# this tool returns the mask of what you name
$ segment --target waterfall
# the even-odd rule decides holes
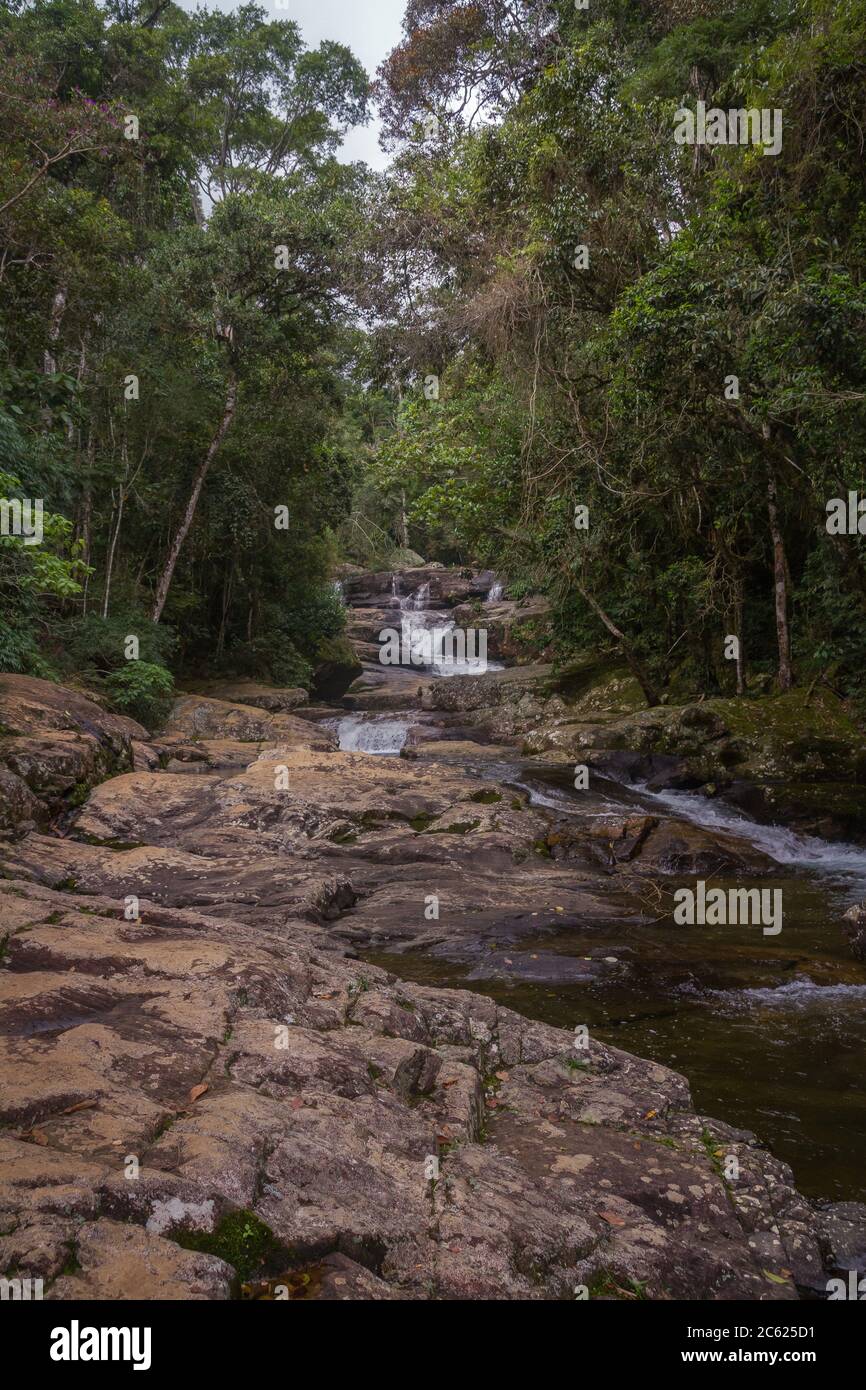
[[[487,596],[486,602],[491,603],[496,603],[501,601],[503,593],[503,585],[501,581],[496,580],[492,585]]]
[[[340,751],[356,751],[379,755],[397,755],[403,748],[411,721],[406,718],[357,714],[334,721],[328,721],[328,725],[337,733]]]
[[[486,645],[482,648],[479,636],[486,638],[486,632],[458,630],[455,621],[446,610],[438,610],[427,607],[430,602],[430,582],[425,582],[410,594],[398,599],[401,612],[401,641],[404,650],[423,653],[423,667],[436,677],[446,677],[460,675],[477,675],[485,671],[503,669],[501,664],[486,659]]]
[[[421,585],[412,598],[409,606],[417,611],[421,611],[425,610],[429,602],[430,592],[430,584],[428,582]]]

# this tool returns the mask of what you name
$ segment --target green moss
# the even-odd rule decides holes
[[[89,834],[79,837],[85,843],[99,847],[109,848],[116,851],[122,851],[131,850],[143,847],[143,842],[133,841],[127,841],[117,838],[102,838]]]
[[[465,822],[457,822],[443,828],[442,833],[455,834],[463,835],[472,831],[478,827],[480,823],[479,819]]]
[[[328,837],[331,842],[338,844],[353,844],[357,842],[358,837],[356,832],[349,830],[340,830],[334,832]]]
[[[588,1286],[589,1298],[603,1297],[607,1299],[619,1299],[627,1301],[647,1301],[646,1284],[634,1279],[627,1279],[619,1282],[610,1270],[602,1269],[594,1277]]]
[[[416,833],[423,833],[432,823],[436,819],[435,815],[428,813],[421,813],[410,819],[409,824]]]
[[[502,801],[502,795],[492,789],[490,790],[482,790],[474,793],[468,798],[471,802],[486,804],[494,804]]]
[[[238,1210],[226,1214],[212,1232],[192,1231],[175,1232],[172,1238],[184,1248],[217,1256],[233,1267],[242,1280],[247,1280],[256,1272],[285,1259],[289,1253],[284,1245],[278,1241],[271,1229],[251,1210]]]
[[[713,1169],[720,1178],[725,1182],[723,1162],[721,1157],[722,1151],[717,1141],[711,1134],[708,1129],[704,1127],[701,1132],[701,1142],[706,1151]]]

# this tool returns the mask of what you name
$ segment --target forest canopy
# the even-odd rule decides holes
[[[445,563],[495,566],[515,595],[539,589],[552,599],[557,658],[610,642],[632,662],[651,704],[672,687],[693,693],[824,678],[844,695],[862,695],[866,602],[863,535],[828,531],[827,506],[864,486],[866,328],[866,0],[590,0],[409,0],[402,40],[371,83],[352,53],[336,42],[308,49],[296,24],[248,3],[229,13],[126,0],[13,0],[0,10],[0,466],[3,497],[45,499],[45,541],[0,535],[0,668],[58,676],[76,668],[141,710],[150,688],[146,671],[126,690],[123,637],[136,632],[157,700],[167,670],[224,670],[303,685],[344,622],[331,579],[340,560],[386,568],[399,547]],[[779,144],[678,142],[678,113],[699,109],[777,113]],[[377,108],[392,161],[384,175],[339,159],[341,138]],[[725,635],[739,637],[741,660],[724,660]]]

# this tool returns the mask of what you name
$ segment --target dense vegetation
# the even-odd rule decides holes
[[[0,669],[86,673],[132,709],[165,692],[163,668],[243,671],[287,682],[304,681],[342,619],[327,578],[339,558],[383,565],[398,545],[435,560],[495,565],[516,594],[540,587],[552,596],[560,654],[611,641],[626,653],[652,702],[665,690],[758,689],[821,676],[846,695],[866,691],[866,570],[862,536],[827,533],[826,503],[863,487],[866,428],[866,0],[589,0],[408,0],[404,41],[383,65],[375,91],[394,163],[383,177],[336,159],[341,132],[366,116],[369,82],[350,52],[334,43],[308,51],[295,26],[254,7],[191,15],[158,0],[13,0],[0,11],[0,469],[0,495],[46,499],[44,545],[0,536]],[[782,147],[676,144],[676,111],[697,104],[781,111]],[[138,634],[142,668],[131,676],[123,656],[126,635]],[[725,660],[725,636],[739,636],[741,661]]]
[[[253,673],[289,683],[307,679],[320,644],[339,632],[343,616],[328,579],[334,555],[330,532],[349,505],[352,467],[342,407],[356,334],[344,295],[345,257],[360,219],[362,172],[334,157],[345,128],[365,118],[369,81],[351,53],[334,43],[309,51],[291,21],[269,22],[260,8],[189,15],[173,5],[41,0],[7,5],[0,16],[3,80],[0,98],[0,442],[3,496],[46,499],[45,542],[39,547],[11,534],[0,538],[0,668],[39,673],[81,671],[140,712],[166,692],[166,664]],[[140,664],[127,666],[126,638],[138,637]]]
[[[387,259],[377,283],[378,357],[383,380],[416,371],[419,385],[402,401],[396,430],[382,437],[375,464],[382,502],[397,516],[405,493],[415,549],[496,564],[520,588],[540,585],[553,595],[564,653],[617,631],[653,699],[667,684],[702,691],[822,676],[847,693],[863,689],[866,580],[862,537],[828,535],[826,504],[864,485],[866,329],[866,3],[845,0],[591,0],[587,9],[522,0],[410,0],[406,39],[379,74],[388,131],[398,148],[393,174],[381,188],[371,246]],[[782,151],[675,143],[676,111],[697,104],[781,110]],[[419,382],[427,373],[439,376],[439,401],[426,401]],[[740,637],[742,663],[724,660],[728,634]],[[589,528],[574,529],[576,505],[588,507]],[[439,117],[439,136],[429,137],[429,112]]]

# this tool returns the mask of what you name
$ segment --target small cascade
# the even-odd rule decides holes
[[[829,842],[774,824],[765,825],[752,821],[734,808],[719,800],[712,800],[695,793],[676,791],[651,792],[637,782],[633,789],[664,807],[670,813],[708,829],[736,835],[746,840],[779,864],[824,875],[846,888],[851,900],[860,900],[866,890],[866,850],[843,842]]]
[[[485,671],[502,669],[502,664],[486,660],[486,648],[480,640],[482,634],[472,631],[465,633],[458,628],[453,618],[447,610],[429,608],[430,598],[430,585],[428,581],[399,600],[401,611],[401,639],[404,650],[421,654],[424,663],[417,669],[424,669],[436,677],[447,677],[459,675],[477,675]]]
[[[420,586],[416,592],[408,599],[402,600],[402,606],[410,608],[416,611],[423,611],[427,609],[430,598],[430,584],[427,582]]]
[[[492,585],[487,596],[486,602],[491,604],[501,602],[503,594],[503,583],[497,580]]]
[[[411,720],[389,716],[354,714],[328,724],[337,733],[340,751],[356,751],[376,755],[398,755],[405,744]]]

